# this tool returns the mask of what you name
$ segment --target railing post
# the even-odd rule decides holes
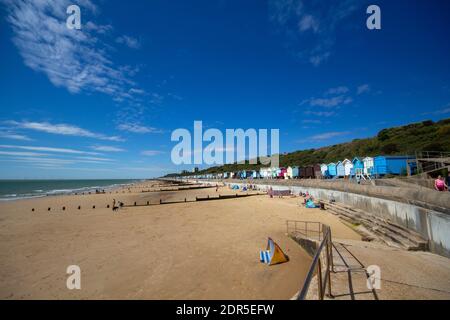
[[[322,300],[323,300],[322,283],[322,271],[321,264],[321,260],[319,257],[318,262],[318,279],[317,277],[318,283],[318,289],[319,299]]]
[[[330,244],[329,240],[327,242],[327,268],[328,286],[328,296],[331,297],[332,297],[331,283],[331,265],[330,256],[331,252],[330,249],[332,250],[332,248],[330,248]],[[329,239],[331,238],[329,238],[331,234],[330,232],[326,235],[328,235],[328,239]]]
[[[334,271],[334,267],[333,254],[333,246],[332,239],[331,228],[329,234],[330,251],[331,267],[331,271],[335,272]]]

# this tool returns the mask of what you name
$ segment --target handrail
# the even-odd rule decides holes
[[[331,285],[331,272],[333,269],[333,264],[331,228],[327,225],[318,222],[300,221],[287,221],[288,235],[289,233],[289,224],[294,223],[294,231],[304,235],[308,238],[308,230],[307,228],[308,224],[318,224],[322,227],[319,233],[319,238],[320,243],[318,248],[315,253],[300,293],[297,298],[299,300],[305,300],[310,287],[310,285],[315,274],[317,274],[318,292],[318,299],[323,300],[326,295],[332,298]],[[306,230],[303,234],[302,230],[297,229],[297,224],[299,223],[304,224]],[[322,263],[325,262],[325,274],[322,274]],[[322,253],[325,253],[325,261],[323,261]],[[325,293],[328,287],[328,294]]]

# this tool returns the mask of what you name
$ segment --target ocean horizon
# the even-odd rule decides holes
[[[127,185],[144,180],[142,179],[25,179],[21,180],[17,179],[7,179],[3,180],[0,180],[0,201],[18,200],[20,199],[40,197],[52,195],[59,195],[83,192],[95,191],[96,189],[105,190],[109,190],[113,188]]]

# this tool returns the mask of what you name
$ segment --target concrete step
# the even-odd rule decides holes
[[[390,221],[369,213],[367,213],[359,209],[349,207],[345,205],[341,204],[336,204],[337,207],[342,208],[342,210],[346,210],[349,212],[355,213],[356,216],[374,223],[379,226],[410,240],[413,244],[419,248],[418,250],[428,250],[428,242],[416,232],[401,226]]]
[[[427,250],[427,241],[410,231],[391,222],[387,223],[384,219],[341,204],[332,203],[327,206],[328,210],[337,215],[342,219],[353,224],[361,224],[369,231],[373,233],[382,241],[391,246],[408,250]]]

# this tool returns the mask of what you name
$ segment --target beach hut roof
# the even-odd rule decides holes
[[[357,161],[361,162],[362,160],[358,157],[354,157],[352,161],[353,162]]]
[[[346,159],[342,161],[343,164],[352,162],[348,159]]]

